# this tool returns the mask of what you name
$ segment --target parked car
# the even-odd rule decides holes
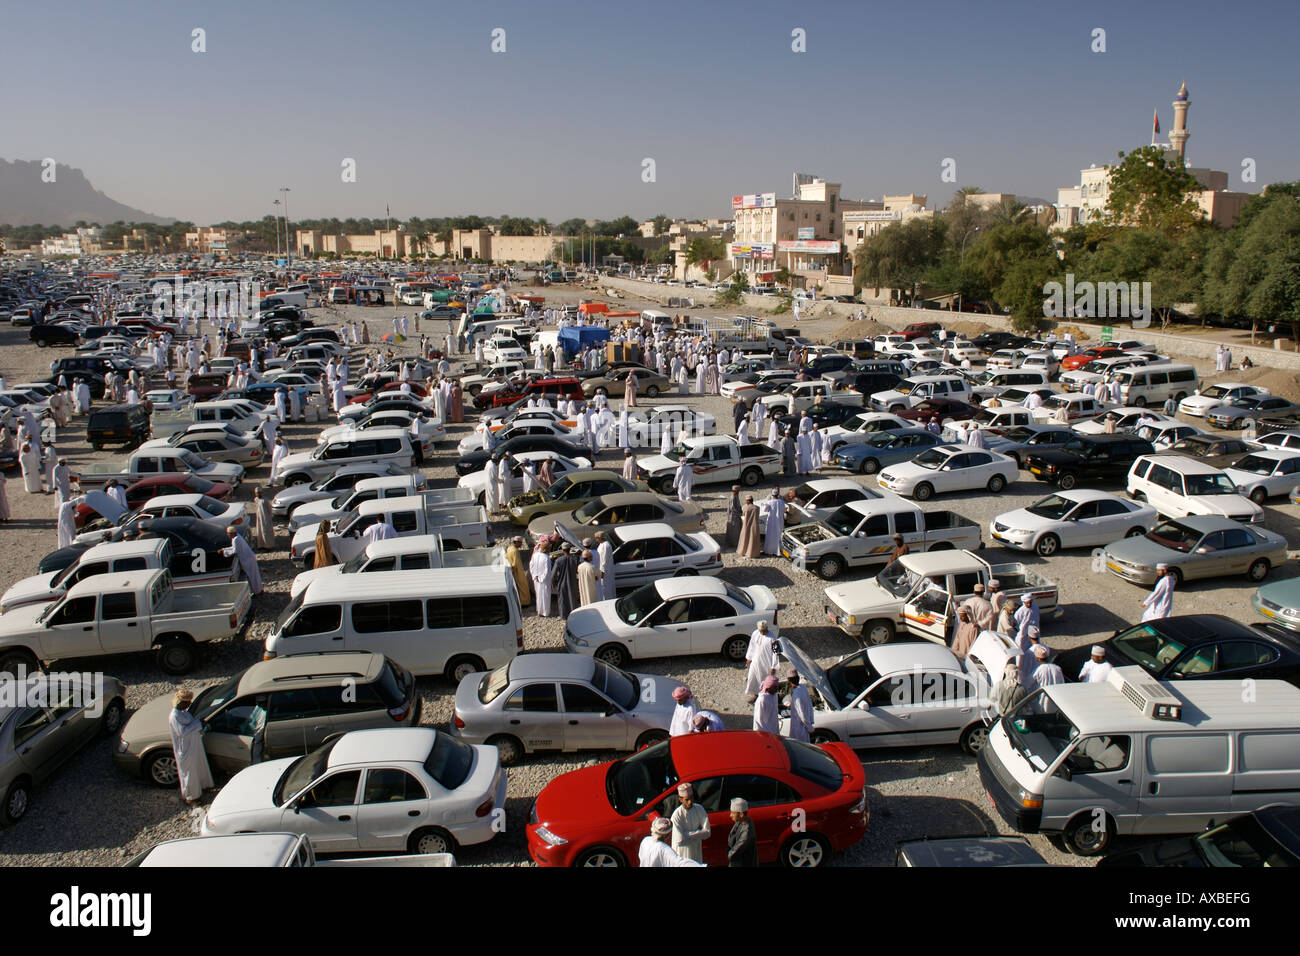
[[[1225,468],[1224,472],[1243,494],[1259,505],[1263,505],[1267,498],[1288,494],[1300,476],[1300,449],[1294,450],[1263,450],[1245,455],[1234,464]]]
[[[1193,434],[1175,442],[1166,449],[1161,449],[1160,454],[1178,455],[1197,459],[1214,468],[1225,468],[1251,451],[1248,445],[1243,439],[1219,435],[1201,434]]]
[[[640,750],[666,739],[676,704],[671,694],[683,684],[670,678],[629,673],[592,658],[562,653],[540,653],[519,656],[492,671],[471,673],[458,684],[449,732],[470,743],[497,747],[502,765],[511,767],[528,754],[540,751]]]
[[[461,477],[476,472],[482,472],[489,458],[501,455],[517,455],[522,452],[535,452],[539,451],[552,452],[571,459],[588,456],[592,453],[590,448],[551,434],[530,434],[512,438],[499,444],[490,452],[481,449],[462,453],[455,463],[456,474]]]
[[[226,501],[232,492],[231,486],[223,482],[216,482],[190,473],[167,473],[140,479],[123,490],[127,500],[127,509],[133,511],[142,507],[154,498],[161,495],[192,494],[202,495],[220,501]],[[86,504],[80,504],[74,511],[74,525],[79,531],[89,522],[95,520],[98,511]]]
[[[1106,546],[1102,556],[1107,568],[1116,575],[1135,584],[1150,586],[1157,577],[1156,564],[1165,563],[1178,585],[1187,580],[1245,574],[1251,581],[1262,582],[1273,568],[1287,561],[1287,541],[1281,535],[1258,526],[1245,526],[1230,518],[1214,515],[1190,515],[1182,518],[1163,520],[1144,536],[1129,538]]]
[[[1045,558],[1064,548],[1103,546],[1118,539],[1145,534],[1155,526],[1157,518],[1156,508],[1102,491],[1087,489],[1074,489],[1046,496],[1028,507],[1000,514],[990,524],[990,534],[996,541],[1017,550],[1033,550]]]
[[[1098,861],[1097,867],[1173,867],[1196,868],[1300,868],[1300,807],[1280,804],[1244,814],[1192,836],[1180,836],[1130,849],[1115,851]]]
[[[409,471],[396,463],[381,465],[355,465],[345,466],[325,477],[309,483],[304,483],[281,489],[272,500],[272,512],[275,517],[291,518],[299,507],[312,502],[335,498],[354,489],[358,482],[375,478],[403,476]],[[424,489],[424,482],[416,479],[416,491]]]
[[[985,438],[987,448],[1010,457],[1020,466],[1028,456],[1046,448],[1060,447],[1077,434],[1068,426],[1060,425],[1048,425],[1034,423],[1010,428],[1002,434],[989,434]]]
[[[1104,435],[1076,436],[1059,445],[1032,453],[1025,460],[1026,469],[1040,481],[1051,482],[1064,491],[1073,489],[1082,481],[1086,483],[1115,480],[1126,476],[1137,459],[1154,451],[1150,442],[1132,435]]]
[[[896,464],[910,462],[923,451],[942,444],[941,437],[921,428],[909,427],[893,430],[876,432],[864,441],[846,442],[839,445],[832,457],[832,464],[849,471],[868,475],[875,474],[883,468]]]
[[[1195,417],[1203,417],[1212,409],[1221,405],[1230,404],[1238,398],[1252,397],[1269,394],[1268,390],[1257,386],[1234,382],[1221,382],[1199,390],[1195,394],[1184,399],[1178,406],[1178,411],[1183,414]]]
[[[679,532],[667,524],[650,522],[614,528],[608,533],[613,552],[614,580],[618,589],[630,590],[664,577],[679,577],[703,575],[718,575],[722,570],[721,546],[706,532]]]
[[[571,512],[539,516],[528,525],[528,534],[533,539],[546,534],[557,533],[567,541],[576,544],[600,531],[606,532],[621,525],[649,522],[664,522],[678,530],[690,532],[702,530],[705,524],[705,514],[696,502],[684,502],[665,499],[651,492],[628,492],[595,498]]]
[[[652,399],[673,386],[671,380],[653,370],[643,366],[631,366],[610,371],[606,374],[585,378],[581,382],[582,393],[588,398],[598,394],[605,395],[614,394],[621,396],[625,389],[627,379],[630,373],[635,371],[637,378],[637,394]]]
[[[1300,413],[1300,405],[1282,397],[1267,395],[1244,396],[1210,409],[1205,414],[1206,422],[1219,428],[1242,429],[1247,423],[1269,417],[1286,417]]]
[[[506,507],[513,524],[526,526],[539,516],[572,511],[595,498],[605,495],[649,491],[644,482],[625,479],[615,472],[597,469],[570,472],[557,477],[551,486],[516,495],[510,499]]]
[[[938,493],[983,489],[992,494],[1000,493],[1006,486],[1018,478],[1019,468],[1014,460],[1002,454],[961,445],[939,445],[925,450],[908,462],[892,465],[879,473],[877,480],[882,488],[925,502]]]

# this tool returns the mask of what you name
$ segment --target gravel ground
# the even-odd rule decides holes
[[[0,830],[0,863],[7,865],[117,865],[159,840],[188,835],[194,820],[177,795],[125,777],[112,766],[108,741],[86,747],[33,794],[33,805],[20,825]],[[871,824],[862,842],[833,861],[838,865],[890,865],[898,842],[919,837],[1012,832],[995,814],[979,783],[974,761],[955,748],[918,747],[861,754],[871,790]],[[1094,569],[1088,552],[1063,553],[1046,560],[991,547],[984,553],[992,561],[1023,561],[1060,585],[1066,615],[1044,627],[1047,644],[1060,649],[1090,643],[1137,619],[1144,591]],[[782,602],[781,630],[824,663],[857,649],[857,643],[823,622],[823,581],[776,558],[747,560],[728,555],[723,578],[738,585],[766,584]],[[463,849],[457,858],[462,865],[527,865],[524,825],[532,799],[557,774],[615,755],[585,754],[528,759],[509,771],[507,831],[491,844]],[[285,603],[293,571],[283,550],[260,557],[267,590],[257,603],[255,620],[244,641],[207,645],[198,668],[182,682],[196,690],[258,661],[262,641]],[[25,494],[20,477],[7,483],[14,519],[1,533],[6,547],[0,550],[0,582],[4,587],[33,572],[36,563],[55,543],[52,497]],[[722,714],[730,728],[749,728],[751,718],[742,693],[743,669],[717,658],[692,657],[634,662],[634,670],[684,679],[706,706]],[[178,683],[161,675],[148,654],[63,662],[65,669],[101,669],[127,683],[129,711],[174,690]],[[1218,612],[1250,622],[1253,587],[1243,580],[1188,584],[1175,597],[1176,613]],[[1045,494],[1045,485],[1022,479],[995,497],[982,492],[941,497],[923,507],[955,511],[985,526],[998,513],[1024,506]],[[28,342],[25,329],[0,328],[0,373],[13,383],[47,374],[47,363],[66,351],[37,349]],[[443,727],[450,718],[453,687],[443,678],[421,679],[425,723]],[[119,452],[93,453],[85,442],[83,418],[62,431],[57,448],[74,466],[115,457]],[[528,651],[562,649],[562,621],[528,616],[525,621],[525,646]],[[453,448],[471,425],[451,426],[445,450],[425,467],[432,488],[455,484]],[[373,334],[387,330],[392,309],[350,308],[315,310],[316,322],[328,325],[353,316],[370,320]],[[697,486],[696,500],[707,510],[709,533],[723,537],[727,486]],[[1286,502],[1269,506],[1267,526],[1297,542],[1300,510]],[[725,398],[665,396],[711,412],[725,430],[732,419]],[[292,426],[284,430],[292,451],[312,447],[319,426]],[[1089,862],[1056,850],[1045,838],[1029,838],[1049,862],[1076,865]],[[802,323],[811,339],[827,336],[841,320]],[[578,290],[544,289],[549,302],[577,301]],[[244,485],[240,496],[251,497],[252,485],[267,480],[264,470]],[[621,455],[606,453],[600,459],[617,469]],[[1292,576],[1294,564],[1275,572],[1275,577]],[[641,303],[624,299],[620,308],[641,308]],[[510,526],[503,522],[493,531],[508,535]],[[282,528],[278,542],[288,547]]]

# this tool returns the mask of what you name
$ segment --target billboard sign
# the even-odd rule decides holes
[[[840,242],[835,240],[815,240],[798,239],[794,240],[782,240],[777,243],[777,252],[799,252],[815,254],[836,254],[840,252]]]
[[[810,240],[815,238],[815,231],[814,227],[799,227],[797,230],[797,238],[801,240]]]
[[[762,194],[754,194],[736,195],[732,197],[732,209],[749,208],[776,208],[776,193],[764,193]]]

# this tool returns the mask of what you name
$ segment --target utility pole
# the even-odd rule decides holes
[[[272,204],[276,207],[274,218],[274,223],[276,246],[276,262],[278,263],[280,256],[280,217],[279,208],[281,205],[281,199],[275,199]]]
[[[286,261],[286,266],[287,270],[291,270],[292,264],[293,253],[289,229],[289,219],[287,207],[287,195],[290,190],[290,187],[280,187],[279,192],[283,195],[284,209],[285,245]]]

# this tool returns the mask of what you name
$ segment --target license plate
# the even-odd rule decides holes
[[[1042,471],[1040,468],[1031,466],[1028,470],[1033,474],[1037,475],[1041,475]]]
[[[789,552],[783,548],[781,550],[781,555],[786,558],[789,558],[790,556]]]
[[[1107,561],[1107,567],[1108,569],[1117,573],[1123,573],[1123,569],[1115,563]]]
[[[1276,616],[1275,612],[1267,608],[1261,606],[1259,609],[1262,614],[1267,616],[1271,618],[1275,618]]]

